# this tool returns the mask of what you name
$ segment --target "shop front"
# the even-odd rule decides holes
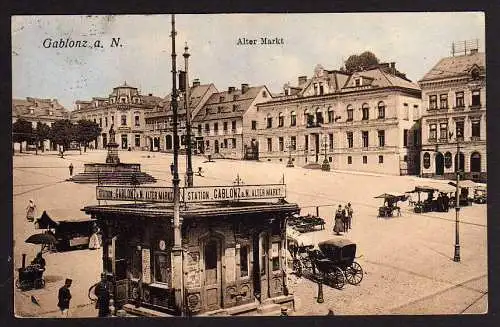
[[[286,282],[286,219],[299,211],[298,205],[285,202],[285,184],[262,185],[199,187],[181,189],[181,225],[182,247],[180,251],[175,251],[173,236],[173,194],[171,188],[148,187],[97,186],[98,200],[134,200],[134,204],[101,205],[84,207],[85,211],[98,221],[103,230],[103,268],[113,285],[113,296],[116,307],[139,312],[140,308],[175,315],[237,314],[243,311],[257,310],[264,305],[271,305],[293,307],[293,295],[288,293]]]

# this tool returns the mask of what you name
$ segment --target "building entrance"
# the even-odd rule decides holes
[[[435,162],[435,174],[439,176],[442,176],[444,173],[444,157],[442,153],[438,152],[436,153]]]

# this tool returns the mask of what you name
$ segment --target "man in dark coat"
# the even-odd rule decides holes
[[[58,296],[58,306],[60,309],[61,313],[63,317],[68,317],[69,311],[69,306],[71,298],[71,294],[69,288],[71,287],[72,281],[71,279],[66,279],[65,282],[64,286],[63,286],[59,289]]]
[[[110,313],[109,305],[110,301],[110,297],[108,283],[106,279],[106,274],[102,272],[101,277],[101,281],[97,285],[95,289],[95,293],[97,297],[96,307],[98,310],[98,317],[108,317]]]

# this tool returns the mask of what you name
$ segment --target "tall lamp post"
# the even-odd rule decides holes
[[[460,262],[460,254],[459,231],[459,223],[460,201],[460,189],[459,185],[460,179],[460,149],[459,138],[462,136],[457,132],[456,138],[457,148],[457,157],[455,171],[456,169],[456,180],[455,203],[455,210],[456,214],[455,225],[455,240],[454,255],[454,259],[453,257],[454,262]],[[449,132],[450,139],[453,135],[453,132]]]
[[[323,139],[324,155],[324,159],[321,168],[324,171],[330,171],[330,166],[329,162],[327,158],[327,145],[328,147],[327,138],[327,134],[323,135]]]
[[[291,140],[288,144],[287,148],[288,148],[289,155],[288,157],[288,161],[286,167],[294,167],[294,166],[291,155],[292,147]]]
[[[179,150],[178,123],[178,92],[176,83],[177,77],[176,64],[175,41],[176,34],[175,27],[175,15],[172,13],[172,29],[171,33],[172,43],[172,96],[173,126],[173,136],[174,140],[172,173],[173,177],[172,181],[174,197],[173,214],[174,244],[172,250],[173,260],[172,264],[173,268],[173,278],[172,283],[175,290],[175,303],[177,308],[182,314],[184,305],[182,266],[183,265],[182,258],[181,232],[180,211],[180,192],[179,185],[180,181],[178,173],[178,154]]]
[[[191,130],[191,114],[189,100],[189,91],[188,68],[188,59],[190,55],[188,51],[187,41],[184,49],[185,51],[183,55],[185,62],[185,96],[184,103],[186,115],[186,138],[187,146],[186,150],[187,164],[186,176],[187,175],[187,187],[193,187],[193,181],[192,158]]]

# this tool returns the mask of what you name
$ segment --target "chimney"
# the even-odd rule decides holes
[[[472,55],[478,53],[478,49],[477,48],[475,49],[470,49],[470,55]]]
[[[243,84],[241,84],[241,90],[242,94],[246,93],[247,92],[249,88],[249,84],[245,83]]]
[[[200,82],[198,78],[197,78],[193,80],[193,87],[200,86]]]
[[[235,91],[235,87],[230,86],[229,88],[228,86],[228,93],[230,94],[234,92]]]
[[[152,93],[149,93],[148,96],[152,96]]]
[[[299,76],[298,79],[298,86],[301,86],[307,82],[307,76]]]
[[[394,74],[396,73],[395,62],[391,62],[390,65],[391,69],[391,73]]]

